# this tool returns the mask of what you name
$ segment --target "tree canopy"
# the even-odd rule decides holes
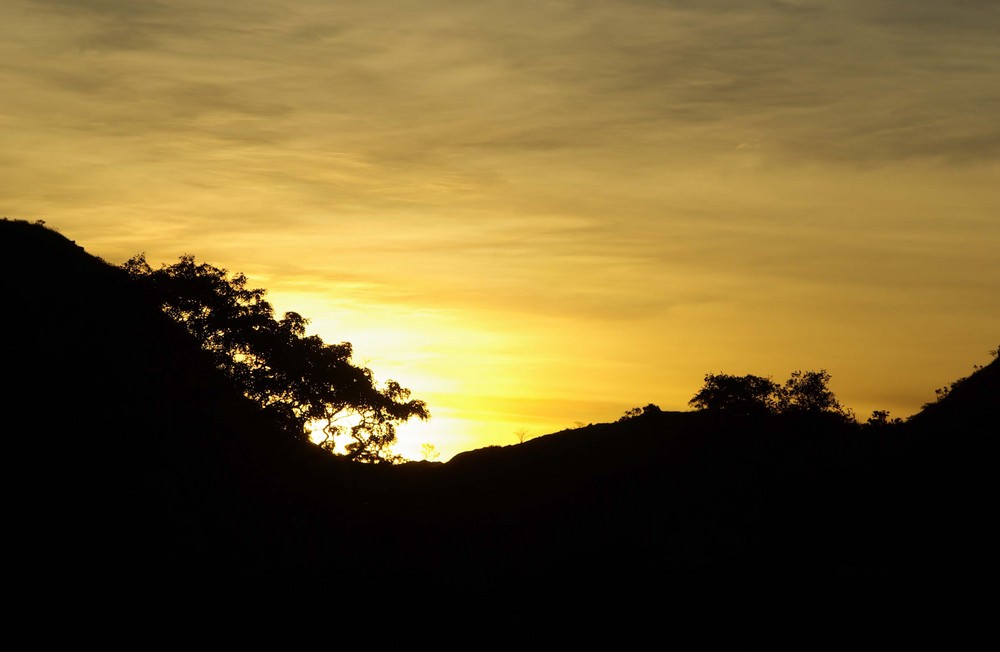
[[[288,435],[307,441],[315,431],[324,435],[320,445],[334,453],[344,435],[348,435],[343,455],[352,460],[372,462],[396,461],[400,458],[391,451],[396,439],[396,425],[414,417],[427,420],[429,413],[424,402],[410,398],[410,391],[391,379],[379,388],[370,369],[351,364],[351,343],[327,344],[317,335],[306,335],[308,320],[294,312],[286,312],[281,319],[275,319],[272,305],[265,299],[266,290],[248,288],[246,276],[198,262],[190,255],[181,256],[179,262],[153,270],[141,253],[122,265],[123,269],[151,292],[167,315],[185,327],[211,355],[215,364]]]
[[[705,377],[705,383],[688,404],[696,409],[723,412],[744,416],[769,413],[775,411],[779,386],[770,379],[754,375],[738,376],[708,373]]]
[[[797,413],[820,413],[835,414],[844,418],[851,418],[851,413],[841,405],[828,386],[831,376],[826,370],[813,371],[794,371],[784,385],[780,385],[769,378],[752,375],[739,376],[709,373],[705,377],[705,383],[688,404],[696,409],[745,416]]]
[[[794,412],[815,413],[820,412],[831,413],[847,416],[847,412],[839,402],[832,391],[827,387],[832,376],[825,370],[817,371],[794,371],[784,385],[777,394],[777,405],[780,412]]]

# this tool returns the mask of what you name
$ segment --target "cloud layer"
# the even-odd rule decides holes
[[[708,367],[781,375],[788,369],[750,365],[824,365],[859,391],[858,406],[911,410],[996,342],[1000,199],[1000,6],[990,0],[688,1],[503,1],[268,2],[75,0],[11,1],[0,8],[0,138],[0,211],[11,217],[45,219],[104,257],[119,261],[139,251],[164,261],[189,251],[260,278],[278,295],[341,314],[316,318],[414,378],[453,377],[452,401],[471,385],[486,395],[620,402],[626,408],[634,395],[681,409]],[[477,349],[498,375],[494,390],[462,364]],[[533,427],[600,419],[598,415],[560,417],[539,410]],[[880,386],[901,383],[907,399],[877,406]],[[414,324],[427,330],[421,352],[406,332]],[[469,341],[451,356],[444,346]]]

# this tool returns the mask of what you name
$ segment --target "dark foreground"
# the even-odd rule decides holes
[[[612,596],[676,594],[688,590],[728,592],[780,587],[806,595],[906,595],[963,591],[986,580],[986,525],[993,518],[988,439],[997,429],[1000,361],[995,360],[955,387],[949,396],[900,426],[864,427],[820,415],[727,419],[706,412],[655,413],[538,438],[520,445],[469,452],[445,464],[370,466],[345,463],[312,446],[278,437],[256,418],[255,408],[218,375],[189,337],[132,288],[123,274],[41,226],[0,222],[0,280],[5,306],[1,344],[8,389],[2,399],[8,482],[7,536],[10,547],[10,585],[30,594],[116,589],[118,595],[148,596],[170,585],[240,594],[351,596],[347,602],[388,596],[463,602],[603,601]]]

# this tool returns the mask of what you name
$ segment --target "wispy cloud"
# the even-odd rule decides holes
[[[879,318],[913,346],[927,336],[911,306],[940,316],[972,302],[969,334],[1000,315],[974,298],[995,295],[998,195],[1000,168],[1000,6],[991,0],[782,0],[484,1],[293,2],[12,0],[0,7],[0,138],[0,213],[51,222],[112,260],[145,250],[155,261],[190,252],[302,293],[342,292],[359,306],[466,313],[467,320],[447,321],[454,330],[489,321],[528,341],[532,329],[575,324],[593,346],[607,352],[608,324],[628,329],[635,346],[615,353],[642,359],[644,349],[666,356],[660,337],[673,337],[690,358],[723,347],[737,357],[749,341],[772,345],[777,329],[785,356],[810,347],[807,331],[854,318],[881,302]]]

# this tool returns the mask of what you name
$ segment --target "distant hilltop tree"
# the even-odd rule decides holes
[[[271,304],[265,300],[265,290],[248,288],[246,276],[198,262],[190,255],[181,256],[179,262],[153,270],[142,253],[123,263],[122,268],[156,298],[164,312],[184,327],[212,357],[217,366],[284,431],[301,440],[310,440],[313,432],[322,432],[321,446],[333,453],[344,435],[348,436],[344,455],[351,460],[370,462],[400,461],[391,449],[396,440],[396,425],[414,417],[425,420],[430,417],[424,401],[410,399],[410,391],[391,379],[381,388],[376,385],[371,370],[351,364],[351,343],[327,344],[318,336],[304,334],[308,320],[291,311],[275,320]]]
[[[618,418],[618,422],[622,423],[643,417],[648,417],[653,416],[662,412],[661,407],[651,403],[643,407],[635,407],[625,411],[622,417]]]
[[[814,371],[794,371],[784,385],[780,385],[769,378],[752,375],[739,376],[709,373],[705,377],[705,384],[688,403],[695,409],[729,414],[743,417],[773,414],[804,413],[819,413],[834,414],[853,421],[852,412],[842,406],[828,386],[831,376],[826,370]]]
[[[780,387],[769,378],[752,375],[739,376],[708,373],[705,377],[705,383],[688,404],[697,410],[705,410],[743,416],[751,416],[776,412]]]
[[[825,370],[817,371],[796,371],[791,374],[785,385],[778,390],[776,400],[779,412],[831,413],[843,416],[850,416],[847,410],[839,403],[834,394],[827,386],[832,376]]]

